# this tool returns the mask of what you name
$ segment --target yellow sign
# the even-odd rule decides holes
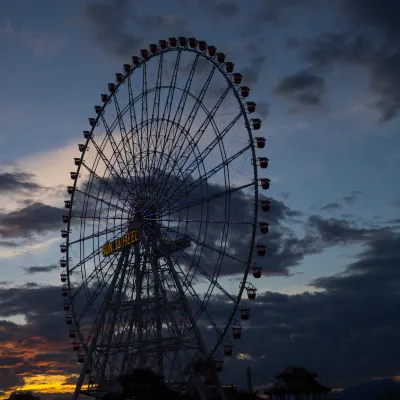
[[[133,230],[128,232],[123,236],[114,240],[115,241],[106,242],[102,247],[102,253],[103,257],[109,256],[110,255],[122,249],[130,246],[136,243],[139,239],[139,233],[137,228]]]

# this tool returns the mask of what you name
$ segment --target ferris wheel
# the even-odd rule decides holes
[[[101,104],[94,107],[96,116],[89,119],[90,130],[83,131],[84,140],[78,147],[81,155],[73,160],[77,170],[70,172],[72,183],[67,189],[70,198],[64,202],[67,212],[62,218],[66,227],[60,231],[65,242],[60,245],[62,293],[72,347],[82,368],[76,387],[74,399],[81,393],[96,397],[113,390],[120,375],[136,369],[150,369],[163,376],[167,384],[178,389],[196,388],[203,400],[207,384],[219,388],[218,373],[234,351],[250,314],[249,304],[256,296],[255,280],[262,275],[261,261],[267,250],[260,237],[268,232],[268,222],[258,219],[259,212],[269,212],[270,202],[264,197],[259,199],[259,189],[269,189],[270,179],[258,176],[258,168],[266,169],[270,160],[258,152],[265,147],[265,138],[252,134],[261,128],[261,119],[251,117],[256,110],[256,102],[246,101],[251,88],[242,85],[242,76],[222,52],[204,42],[191,38],[179,37],[160,41],[132,57],[131,64],[123,64],[123,72],[115,74],[116,83],[108,83],[108,93],[101,94]]]

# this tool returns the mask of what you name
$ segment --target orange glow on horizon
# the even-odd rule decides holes
[[[38,394],[42,393],[51,394],[57,394],[72,393],[76,386],[65,382],[67,379],[74,378],[78,379],[78,375],[71,375],[67,376],[63,375],[32,375],[34,376],[24,377],[25,383],[23,386],[15,387],[11,390],[7,392],[5,392],[4,397],[0,398],[3,400],[6,399],[10,396],[12,392],[19,391],[31,391]]]

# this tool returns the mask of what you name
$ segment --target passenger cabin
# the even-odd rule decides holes
[[[262,169],[266,169],[268,167],[269,163],[269,159],[265,157],[261,157],[257,160],[259,160],[259,165]]]
[[[256,246],[257,250],[257,254],[260,256],[265,256],[266,252],[266,246],[264,244],[258,243]]]
[[[153,54],[153,55],[157,53],[158,49],[158,48],[157,44],[150,44],[149,49],[151,54]]]
[[[263,148],[265,147],[266,139],[263,137],[256,137],[255,139],[257,148]]]
[[[253,300],[256,298],[256,293],[257,289],[256,288],[248,287],[247,289],[246,287],[248,299]]]
[[[224,53],[220,52],[219,52],[216,54],[218,63],[222,64],[222,62],[223,64],[226,58],[226,55]]]
[[[225,64],[226,72],[228,73],[232,73],[234,69],[234,63],[232,62],[226,62]]]
[[[240,86],[240,93],[243,98],[245,98],[249,96],[250,88],[246,86],[242,86],[241,88]]]
[[[142,59],[147,60],[149,58],[150,54],[148,50],[146,49],[141,49],[140,51],[141,57]]]
[[[197,40],[195,38],[191,37],[192,38],[188,38],[189,47],[192,47],[190,48],[195,49],[197,46]]]
[[[243,307],[239,309],[240,313],[240,316],[241,320],[248,320],[249,318],[250,313],[250,309],[246,307]]]
[[[223,345],[224,356],[229,357],[230,355],[231,357],[233,352],[232,348],[233,350],[233,345],[229,344],[224,344],[226,345]]]
[[[179,45],[182,47],[186,48],[187,46],[187,38],[182,36],[180,37],[178,37]]]
[[[137,56],[132,56],[132,62],[134,66],[138,66],[140,63],[140,58]]]
[[[270,207],[271,203],[269,200],[261,200],[261,207],[264,212],[266,212],[270,211]]]
[[[242,332],[242,328],[238,326],[234,326],[233,328],[232,326],[232,335],[234,339],[240,339],[241,337]]]
[[[206,51],[207,47],[207,42],[203,41],[199,41],[198,44],[199,50],[203,52]]]
[[[83,135],[85,139],[90,139],[91,137],[92,136],[90,131],[83,131]]]
[[[169,45],[170,47],[175,48],[177,45],[177,39],[175,37],[171,37],[168,39]]]
[[[263,234],[267,234],[269,230],[269,224],[266,222],[261,222],[259,223],[260,231]]]
[[[237,85],[241,84],[243,76],[241,73],[234,73],[233,76],[233,81],[235,85]]]
[[[94,105],[95,113],[97,114],[101,114],[102,110],[103,110],[102,106],[96,105],[95,107]]]
[[[262,273],[262,268],[257,266],[254,266],[253,269],[252,274],[253,272],[253,277],[257,279],[261,277]]]
[[[67,297],[68,295],[68,289],[67,285],[63,285],[63,287],[61,289],[62,295],[63,297]]]
[[[222,360],[217,360],[219,361],[215,361],[215,371],[217,372],[221,372],[223,369],[223,365],[224,361]]]
[[[262,189],[266,190],[270,188],[270,179],[266,178],[261,178],[260,181]]]
[[[262,121],[259,119],[252,119],[252,124],[253,130],[258,130],[262,127],[261,126]]]
[[[209,56],[212,57],[214,57],[215,56],[217,51],[216,47],[211,45],[212,46],[209,46],[207,47]]]
[[[246,102],[247,110],[250,113],[252,113],[256,111],[256,103],[254,102]]]
[[[165,50],[168,46],[168,42],[165,40],[159,40],[159,45],[162,50]]]

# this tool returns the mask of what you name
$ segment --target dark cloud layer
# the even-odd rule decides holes
[[[55,265],[51,265],[47,266],[36,266],[26,267],[22,268],[26,271],[27,274],[34,274],[46,272],[51,272],[57,269],[58,267]]]
[[[387,229],[364,237],[364,249],[355,261],[349,264],[342,275],[317,279],[311,284],[321,292],[290,295],[269,292],[259,293],[257,302],[251,303],[251,320],[243,326],[243,338],[239,341],[234,341],[234,354],[245,354],[235,359],[226,360],[225,371],[222,375],[222,382],[236,382],[240,387],[245,387],[245,368],[251,365],[255,385],[268,383],[286,364],[301,364],[318,372],[323,383],[335,387],[342,387],[357,381],[398,374],[397,360],[400,356],[400,351],[397,345],[400,328],[398,317],[400,306],[397,289],[400,282],[398,264],[400,260],[400,235]],[[21,327],[11,323],[1,323],[1,340],[7,341],[22,333],[25,337],[41,337],[48,343],[47,348],[58,349],[51,358],[38,354],[21,364],[23,354],[5,357],[3,361],[18,374],[28,370],[41,360],[59,361],[69,371],[74,370],[65,363],[71,358],[61,349],[69,343],[64,338],[66,329],[59,303],[52,301],[59,296],[59,288],[47,287],[26,288],[0,289],[0,308],[5,315],[23,314],[27,316],[28,324]],[[227,315],[230,305],[213,298],[209,306],[214,315]],[[22,342],[21,348],[30,346],[30,342]]]
[[[298,47],[308,62],[312,64],[314,68],[326,69],[335,65],[354,65],[363,68],[369,75],[369,89],[374,96],[374,107],[380,113],[380,122],[388,122],[398,115],[400,107],[400,77],[398,73],[400,66],[400,26],[397,20],[400,10],[400,3],[396,0],[388,0],[383,4],[378,0],[343,0],[336,3],[339,7],[343,21],[347,21],[347,28],[340,30],[323,32],[315,37],[302,42],[294,39],[289,41],[290,47]]]
[[[26,173],[20,172],[14,173],[0,173],[0,193],[9,193],[17,191],[36,191],[42,188],[42,187],[33,181],[34,175]]]
[[[38,202],[16,211],[13,211],[7,214],[0,214],[0,237],[7,238],[13,238],[28,237],[35,233],[43,233],[47,231],[59,228],[61,224],[62,209],[43,204]]]
[[[278,95],[294,101],[300,106],[311,107],[321,107],[325,90],[325,84],[323,79],[309,70],[302,70],[293,75],[283,78],[275,90],[274,93]]]

